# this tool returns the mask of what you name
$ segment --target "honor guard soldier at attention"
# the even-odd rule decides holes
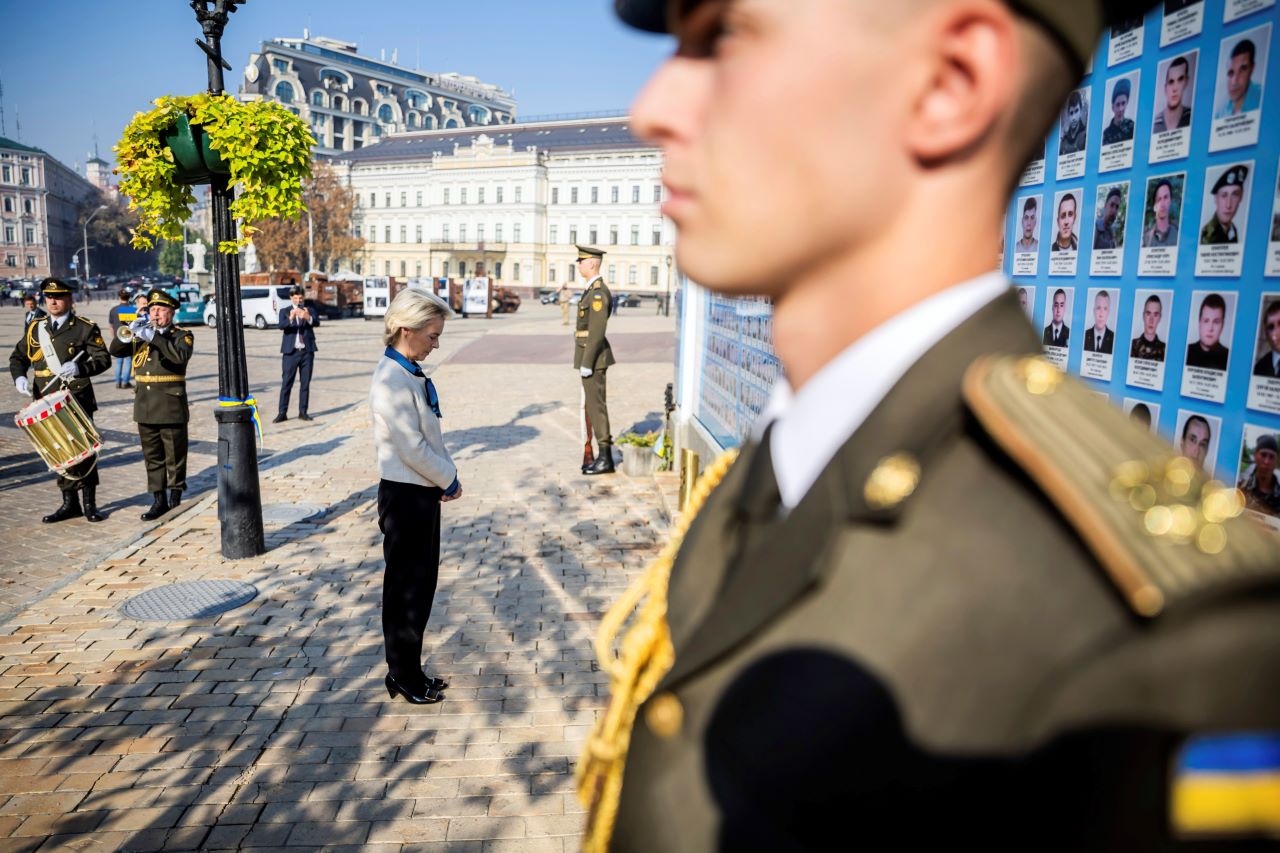
[[[611,315],[612,296],[600,273],[603,251],[589,247],[577,246],[578,254],[577,262],[579,271],[586,284],[579,304],[575,336],[575,349],[574,366],[581,373],[586,414],[597,441],[598,452],[592,464],[583,468],[583,473],[590,475],[613,473],[612,441],[607,408],[606,379],[607,368],[616,363],[606,334],[608,322]]]
[[[153,498],[153,505],[140,516],[142,520],[154,520],[179,505],[186,486],[189,408],[185,376],[193,351],[193,333],[175,324],[173,318],[178,306],[177,300],[164,290],[154,289],[148,295],[146,316],[140,316],[112,341],[109,348],[111,355],[131,358],[136,386],[134,397],[134,419],[137,423],[147,475],[147,487]]]
[[[40,288],[45,299],[46,313],[37,315],[28,322],[10,357],[9,367],[17,392],[39,399],[65,386],[90,419],[98,407],[90,378],[107,370],[112,362],[97,324],[74,314],[72,290],[60,279],[49,277],[41,282]],[[57,510],[41,519],[45,524],[82,516],[92,522],[105,520],[96,507],[96,488],[99,482],[95,456],[80,463],[58,478],[58,486],[62,493],[62,504]],[[81,503],[78,491],[83,492],[83,509]],[[33,373],[31,381],[26,377],[29,370]]]
[[[712,292],[770,298],[774,344],[786,371],[741,454],[709,464],[680,521],[681,534],[604,619],[597,647],[613,693],[579,764],[579,791],[588,805],[586,851],[1117,851],[1258,849],[1280,829],[1280,547],[1273,535],[1244,516],[1240,492],[1205,480],[1191,461],[1048,363],[1009,283],[989,266],[1015,182],[1049,130],[1107,26],[1148,12],[1151,2],[1031,0],[615,0],[624,22],[676,35],[676,48],[632,105],[632,132],[663,149],[666,214],[678,228],[678,266]],[[761,116],[822,116],[821,134]],[[889,211],[867,199],[895,198]]]

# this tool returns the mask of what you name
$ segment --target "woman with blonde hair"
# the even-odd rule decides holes
[[[440,544],[440,503],[459,499],[463,493],[455,465],[443,443],[440,403],[432,382],[417,364],[438,348],[445,321],[455,315],[446,302],[426,291],[406,288],[392,302],[384,318],[384,354],[374,371],[369,399],[380,481],[378,493],[379,527],[384,536],[384,580],[382,619],[388,673],[384,682],[392,699],[398,694],[414,705],[441,702],[447,681],[426,674],[421,661],[423,638],[437,585]]]

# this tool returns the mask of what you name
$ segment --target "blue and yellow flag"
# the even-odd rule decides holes
[[[1188,741],[1179,755],[1173,776],[1172,823],[1177,834],[1189,836],[1256,836],[1280,838],[1280,732],[1254,732],[1197,736]]]

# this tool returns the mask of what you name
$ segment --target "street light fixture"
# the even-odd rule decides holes
[[[94,217],[103,210],[107,208],[107,205],[99,205],[90,215],[85,221],[83,225],[83,244],[85,275],[85,286],[88,287],[91,280],[87,235],[87,227]]]

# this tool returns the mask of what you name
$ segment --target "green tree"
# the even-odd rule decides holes
[[[161,247],[159,251],[158,264],[159,271],[164,275],[174,276],[179,275],[183,272],[184,250],[180,242],[166,240],[161,242]]]
[[[312,178],[304,184],[304,205],[310,213],[312,228],[311,241],[317,266],[330,271],[337,269],[339,263],[358,254],[365,244],[363,239],[352,236],[355,195],[332,167],[318,162],[314,165]],[[297,220],[273,219],[257,223],[258,230],[253,239],[261,267],[270,270],[290,269],[307,270],[309,261],[308,230],[308,216],[305,212]]]

